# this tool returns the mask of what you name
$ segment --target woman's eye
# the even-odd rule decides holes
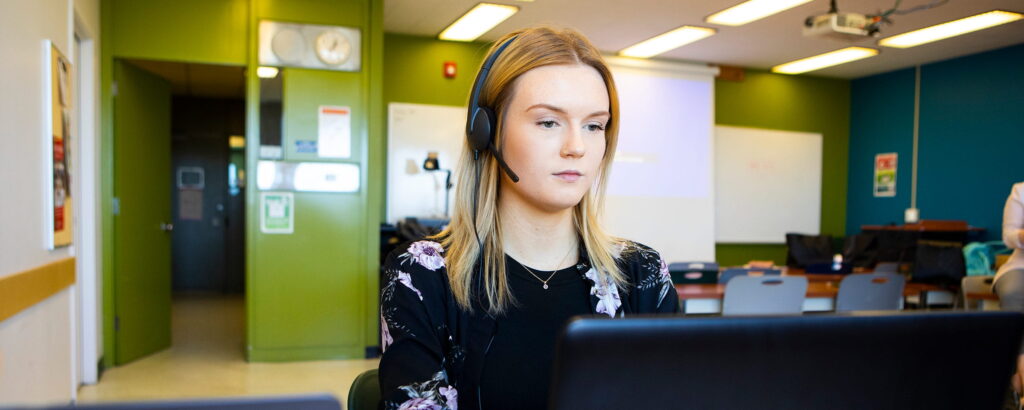
[[[538,125],[544,128],[553,128],[558,124],[554,121],[549,120],[545,121],[541,121],[537,122]]]
[[[595,124],[588,124],[587,126],[587,130],[593,132],[601,131],[605,130],[605,126],[602,124],[593,123]]]

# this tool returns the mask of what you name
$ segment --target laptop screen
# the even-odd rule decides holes
[[[577,318],[568,324],[557,345],[550,401],[552,409],[589,408],[740,409],[998,409],[1008,389],[1024,329],[1024,314],[1007,312],[948,312],[823,315],[791,317],[717,317],[713,318],[643,317],[624,319]]]

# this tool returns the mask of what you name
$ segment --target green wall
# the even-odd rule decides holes
[[[747,70],[743,81],[715,80],[715,112],[716,124],[782,130],[821,133],[823,138],[821,219],[821,233],[841,238],[845,233],[849,140],[850,84],[848,80],[803,76],[790,76],[755,70]],[[785,244],[716,244],[716,260],[723,265],[743,264],[752,259],[773,260],[778,264],[785,263],[786,249]]]
[[[342,25],[361,29],[362,70],[354,73],[285,68],[285,144],[315,136],[315,109],[320,105],[343,105],[352,107],[353,158],[343,161],[359,165],[362,170],[361,191],[351,194],[295,193],[295,234],[269,235],[259,233],[255,177],[246,193],[247,357],[251,360],[296,360],[364,357],[367,347],[377,345],[378,247],[368,245],[378,243],[383,191],[383,152],[382,80],[383,32],[383,0],[376,0],[103,0],[102,96],[103,146],[103,210],[110,213],[114,169],[110,166],[112,133],[111,69],[116,58],[129,58],[247,66],[247,72],[256,72],[258,22],[262,19],[313,24]],[[259,138],[259,82],[255,75],[246,79],[247,169],[255,170]],[[106,262],[112,259],[112,227],[104,225],[105,352],[113,352],[112,299],[111,279],[115,274]],[[289,154],[285,160],[304,159]]]
[[[396,34],[385,34],[384,69],[384,103],[399,102],[459,106],[465,106],[476,73],[489,47],[489,43],[475,42],[466,43],[460,42],[442,41],[431,38]],[[456,63],[458,72],[455,79],[444,78],[442,71],[444,61],[452,61]]]

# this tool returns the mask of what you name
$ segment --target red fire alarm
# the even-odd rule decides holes
[[[452,61],[445,61],[444,64],[443,73],[445,78],[455,78],[457,71],[456,63]]]

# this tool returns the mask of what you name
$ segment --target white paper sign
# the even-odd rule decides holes
[[[318,133],[318,156],[329,158],[348,158],[351,154],[351,112],[349,107],[333,106],[319,106]]]
[[[264,192],[260,194],[260,220],[261,232],[267,234],[292,234],[294,231],[294,197],[292,193],[288,192]]]

